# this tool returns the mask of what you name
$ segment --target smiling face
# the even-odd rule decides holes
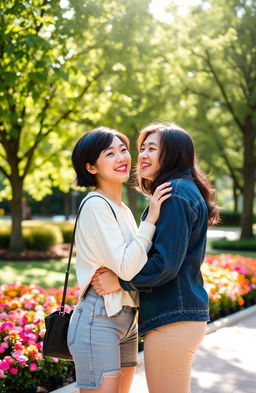
[[[138,169],[142,178],[152,181],[156,176],[160,168],[159,155],[160,157],[160,135],[154,131],[153,133],[149,134],[143,142],[140,148],[138,159]]]
[[[87,171],[95,175],[97,182],[98,186],[100,186],[107,182],[108,183],[122,183],[127,180],[128,180],[131,167],[131,157],[129,152],[125,144],[116,136],[114,136],[112,142],[109,147],[102,151],[94,165],[87,163],[86,166]]]

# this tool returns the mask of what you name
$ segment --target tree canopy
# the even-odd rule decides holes
[[[71,186],[73,175],[70,165],[70,151],[77,137],[90,128],[102,124],[118,128],[130,135],[134,157],[137,130],[149,122],[163,120],[176,122],[191,132],[205,167],[216,175],[228,173],[233,180],[235,193],[242,193],[244,201],[242,228],[242,236],[252,237],[252,226],[256,157],[255,139],[256,135],[256,82],[256,29],[255,25],[256,5],[251,0],[202,0],[200,5],[188,8],[186,15],[179,13],[177,6],[170,1],[170,23],[158,21],[149,11],[150,0],[85,0],[8,0],[1,2],[0,29],[0,171],[4,179],[4,187],[0,194],[11,199],[12,223],[11,249],[22,249],[23,245],[21,233],[21,205],[24,191],[39,200],[56,186],[66,192]],[[130,202],[135,198],[132,192]]]

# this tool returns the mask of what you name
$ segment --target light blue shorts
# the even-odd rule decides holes
[[[91,288],[84,299],[80,299],[76,306],[70,321],[68,332],[68,345],[74,361],[75,366],[77,387],[82,388],[91,389],[99,387],[102,382],[105,373],[115,371],[119,371],[121,367],[134,367],[137,363],[138,341],[137,324],[135,318],[136,309],[125,305],[120,312],[112,317],[107,317],[104,302],[104,298],[97,295],[95,291]]]

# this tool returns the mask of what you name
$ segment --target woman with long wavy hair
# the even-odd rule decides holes
[[[150,393],[189,393],[192,358],[199,346],[205,334],[207,321],[209,320],[208,297],[203,285],[203,278],[200,270],[205,255],[207,227],[219,221],[219,210],[215,202],[215,191],[206,175],[199,167],[192,139],[188,133],[176,124],[159,124],[148,125],[142,130],[138,139],[138,151],[137,180],[140,191],[149,196],[153,194],[158,185],[166,181],[172,181],[172,196],[163,203],[153,239],[153,244],[148,253],[147,263],[131,281],[124,281],[108,270],[103,270],[92,281],[95,291],[100,295],[112,292],[121,287],[127,291],[138,290],[140,295],[139,324],[139,334],[144,337],[145,372]],[[148,209],[142,214],[142,221],[146,217]]]

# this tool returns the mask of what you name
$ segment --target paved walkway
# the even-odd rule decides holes
[[[256,312],[255,315],[249,317],[233,325],[220,329],[213,333],[207,334],[198,352],[193,359],[191,393],[256,393]],[[130,393],[148,393],[145,377],[143,361],[136,373]]]

